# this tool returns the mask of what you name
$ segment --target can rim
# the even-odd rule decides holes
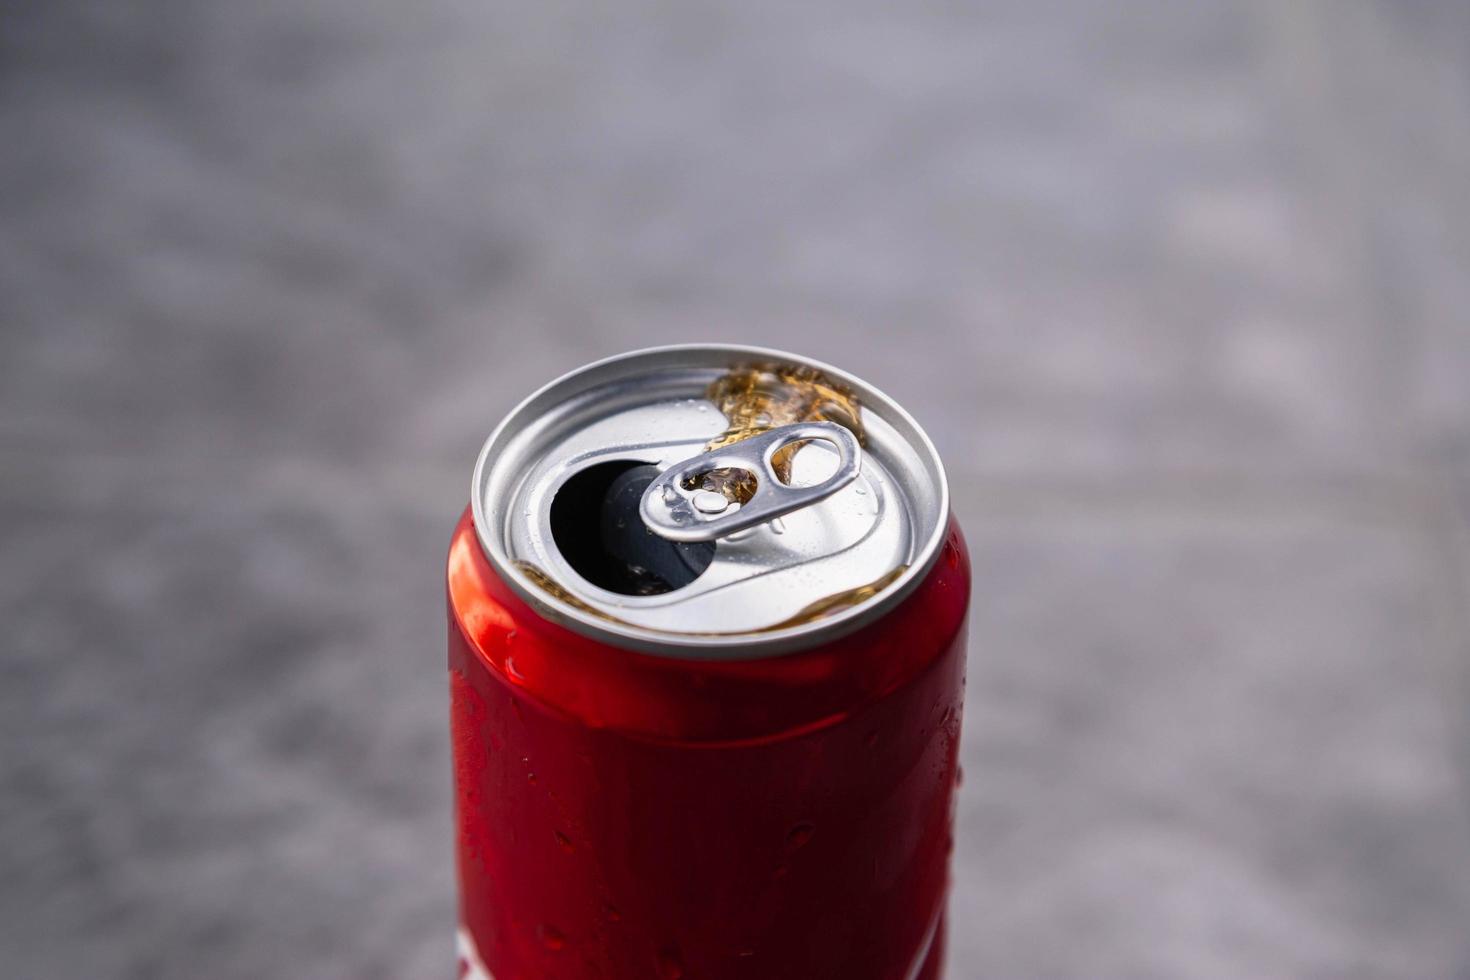
[[[483,444],[472,473],[471,510],[479,545],[498,576],[538,614],[581,635],[627,649],[681,659],[748,659],[794,652],[824,643],[851,632],[893,608],[917,586],[938,558],[950,521],[950,492],[944,463],[926,432],[899,403],[871,384],[821,360],[762,346],[716,343],[657,345],[603,358],[563,374],[536,389],[507,413]],[[938,518],[907,569],[873,598],[826,617],[782,629],[726,634],[707,634],[664,632],[599,617],[543,590],[513,564],[497,536],[490,533],[484,490],[498,457],[526,414],[536,412],[551,394],[576,379],[608,372],[625,361],[699,353],[726,354],[743,358],[784,361],[808,365],[854,388],[865,405],[881,404],[883,418],[902,427],[905,435],[933,466],[937,478]]]

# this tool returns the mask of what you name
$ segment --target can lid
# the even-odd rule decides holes
[[[486,441],[474,471],[471,503],[479,540],[500,576],[543,615],[575,630],[621,646],[672,656],[745,659],[785,652],[828,640],[884,613],[920,580],[938,555],[948,521],[948,492],[943,468],[931,443],[913,419],[882,392],[824,363],[769,349],[724,345],[685,345],[640,351],[594,363],[546,385],[515,408]]]

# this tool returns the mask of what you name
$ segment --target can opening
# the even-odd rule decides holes
[[[639,515],[639,499],[661,471],[657,466],[635,460],[616,460],[595,464],[569,477],[554,496],[550,510],[551,531],[556,546],[572,569],[594,586],[623,595],[660,595],[688,585],[707,569],[714,557],[715,542],[671,542],[650,532]]]

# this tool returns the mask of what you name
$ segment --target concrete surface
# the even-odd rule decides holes
[[[440,560],[479,444],[498,416],[534,385],[593,357],[660,341],[743,339],[823,355],[885,387],[924,421],[949,461],[977,572],[950,973],[951,977],[1470,977],[1470,804],[1466,781],[1470,439],[1470,7],[1458,2],[1054,3],[412,3],[20,0],[0,18],[0,891],[0,975],[9,978],[438,978],[451,970],[453,910]]]

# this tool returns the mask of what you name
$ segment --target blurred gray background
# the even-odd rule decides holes
[[[744,339],[828,358],[888,389],[921,419],[946,455],[976,569],[950,977],[1470,978],[1470,611],[1470,6],[1462,2],[777,3],[260,0],[12,0],[0,16],[0,974],[7,978],[430,978],[450,975],[454,919],[441,562],[479,444],[502,413],[534,386],[591,358],[658,342]]]

